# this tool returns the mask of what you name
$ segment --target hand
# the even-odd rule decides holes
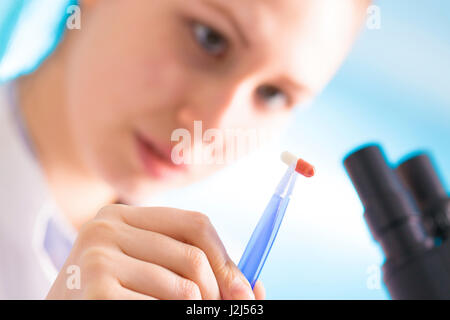
[[[81,228],[68,258],[48,294],[47,299],[256,299],[264,299],[264,289],[259,281],[256,285],[254,293],[245,277],[229,257],[213,226],[205,215],[197,212],[161,207],[135,207],[123,205],[112,205],[102,208],[96,217]],[[69,275],[66,270],[71,264],[80,267],[80,289],[69,289],[66,283]]]
[[[257,280],[254,286],[253,290],[255,297],[256,300],[263,300],[266,298],[265,289],[261,280]]]

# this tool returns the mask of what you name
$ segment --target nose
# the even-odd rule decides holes
[[[251,90],[247,81],[235,81],[231,83],[211,83],[198,89],[189,97],[188,102],[180,106],[177,112],[177,121],[183,128],[192,129],[195,121],[202,121],[203,130],[212,129],[222,129],[232,122],[230,121],[238,117],[242,118],[249,109],[249,98]]]

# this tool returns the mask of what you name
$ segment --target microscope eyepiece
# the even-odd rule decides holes
[[[445,189],[429,156],[425,153],[421,153],[404,161],[397,167],[396,171],[403,184],[413,197],[418,205],[422,213],[425,226],[430,235],[444,239],[449,237],[450,231],[450,201]]]
[[[364,217],[374,237],[381,245],[387,259],[393,262],[401,262],[418,252],[433,246],[433,239],[426,234],[422,224],[419,211],[412,197],[407,191],[396,174],[388,164],[380,146],[372,144],[363,147],[348,155],[344,161],[344,165],[353,183],[365,209]]]
[[[402,163],[394,171],[387,161],[379,145],[373,144],[364,146],[348,155],[344,161],[344,165],[365,208],[364,217],[375,240],[379,242],[386,258],[383,264],[383,280],[390,294],[393,299],[450,299],[450,200],[428,156],[424,154],[417,154]]]

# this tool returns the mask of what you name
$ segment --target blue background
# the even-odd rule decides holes
[[[307,108],[298,108],[291,124],[281,137],[253,155],[202,182],[181,190],[175,190],[148,200],[148,205],[164,205],[202,211],[208,214],[219,232],[231,256],[237,263],[251,232],[285,168],[278,159],[279,152],[287,149],[314,163],[319,172],[312,180],[299,179],[277,239],[261,275],[266,287],[268,299],[385,299],[389,297],[383,285],[377,287],[376,274],[384,259],[378,246],[373,240],[362,217],[363,208],[343,168],[342,159],[349,151],[367,142],[377,142],[382,144],[389,159],[394,164],[407,154],[417,150],[430,151],[444,181],[450,182],[450,3],[444,0],[417,1],[398,0],[380,0],[375,3],[381,8],[381,30],[364,29],[352,52],[334,79],[320,96]],[[17,1],[0,1],[0,56],[7,51],[0,65],[0,79],[4,80],[25,71],[33,69],[54,46],[61,32],[60,23],[66,0]],[[18,10],[22,3],[28,4],[23,11]],[[19,28],[11,28],[19,18]]]

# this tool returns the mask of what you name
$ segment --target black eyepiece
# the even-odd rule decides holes
[[[401,180],[406,188],[414,198],[419,208],[423,214],[423,218],[425,226],[430,235],[444,239],[448,237],[450,233],[450,202],[441,179],[439,177],[430,157],[425,152],[411,157],[403,162],[397,167],[396,171]]]
[[[380,146],[375,144],[371,144],[363,147],[348,155],[344,161],[344,165],[356,189],[365,209],[364,217],[375,238],[381,245],[387,259],[399,262],[421,251],[433,246],[433,239],[427,235],[421,221],[420,213],[414,200],[404,187],[397,175],[388,164]]]

